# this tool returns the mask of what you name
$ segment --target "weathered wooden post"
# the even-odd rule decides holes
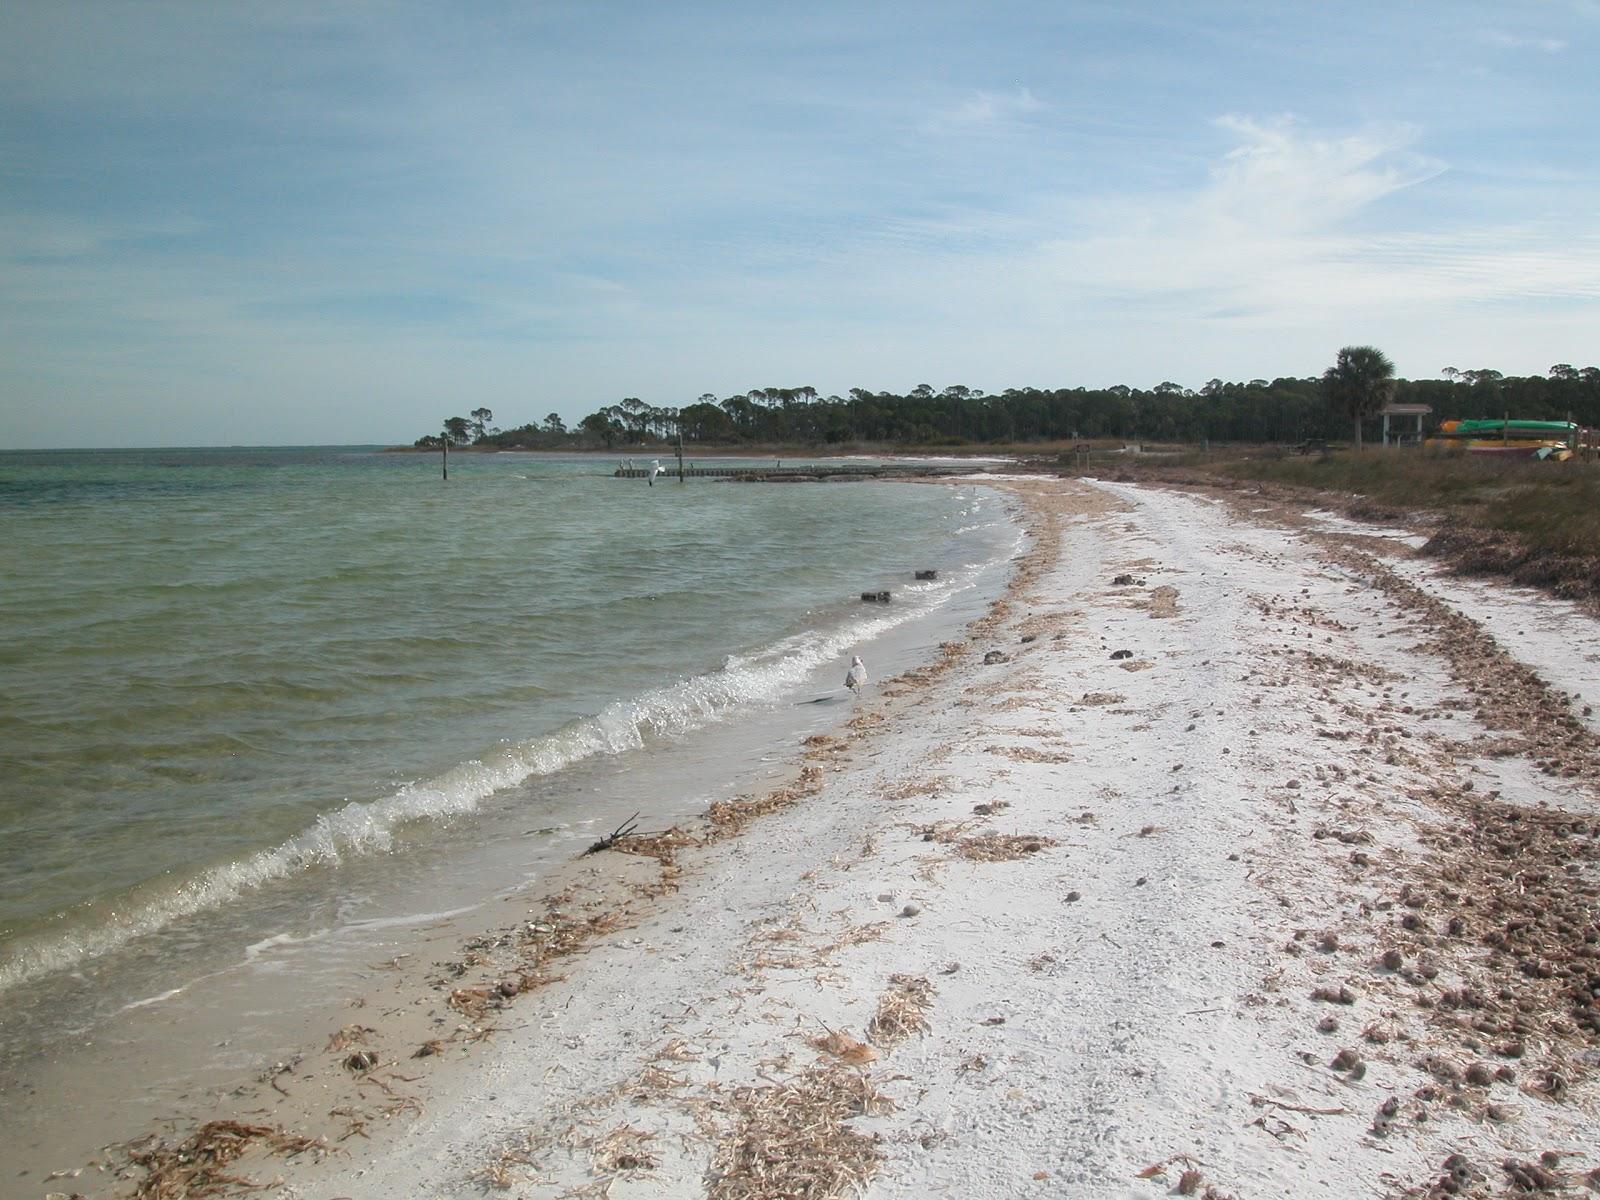
[[[448,433],[442,433],[440,439],[442,455],[442,477],[444,481],[448,481],[448,454],[449,438]]]

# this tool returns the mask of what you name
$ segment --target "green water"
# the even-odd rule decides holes
[[[758,486],[705,482],[654,486],[610,478],[610,459],[459,455],[444,485],[432,457],[343,449],[282,449],[0,454],[0,943],[0,992],[121,953],[184,954],[231,910],[292,894],[297,905],[338,897],[345,868],[371,856],[445,852],[414,830],[473,822],[487,803],[526,783],[663,740],[705,735],[731,713],[792,702],[792,692],[882,630],[936,608],[948,588],[1005,549],[1000,504],[980,489],[881,484]],[[866,587],[896,589],[891,611],[855,602]],[[912,568],[940,567],[940,583],[908,587]],[[158,937],[177,925],[186,935],[168,950]]]

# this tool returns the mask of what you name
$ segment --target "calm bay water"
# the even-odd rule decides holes
[[[119,956],[141,962],[138,988],[157,987],[211,938],[252,927],[239,913],[332,906],[378,856],[418,871],[542,780],[541,816],[569,820],[586,799],[562,789],[563,774],[658,743],[712,736],[719,723],[750,710],[784,706],[877,635],[931,613],[1013,545],[999,501],[981,489],[882,484],[763,486],[613,480],[610,459],[459,455],[444,485],[432,457],[343,449],[276,449],[0,454],[0,669],[0,1011],[7,990],[24,990],[36,1010],[60,978],[83,982]],[[897,602],[886,609],[851,602],[863,588],[894,587]],[[940,583],[909,586],[912,569],[941,567]]]

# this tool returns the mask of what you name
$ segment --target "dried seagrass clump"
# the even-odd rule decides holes
[[[843,1064],[820,1064],[781,1084],[738,1088],[716,1107],[733,1120],[733,1127],[716,1147],[706,1200],[830,1200],[864,1190],[883,1160],[877,1138],[850,1128],[846,1123],[856,1116],[884,1111],[889,1107],[868,1076]]]

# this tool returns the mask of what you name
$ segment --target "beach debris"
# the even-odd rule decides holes
[[[891,602],[891,592],[887,590],[880,590],[878,591],[865,591],[860,593],[860,597],[863,602],[870,603],[879,603],[886,604]]]
[[[955,785],[954,781],[949,775],[942,775],[925,776],[903,781],[891,787],[886,787],[881,794],[886,801],[901,801],[920,796],[936,796],[942,791],[951,790]]]
[[[1065,902],[1070,903],[1078,902],[1081,898],[1081,893],[1077,890],[1071,890],[1066,893]]]
[[[1358,1080],[1364,1077],[1366,1069],[1365,1062],[1356,1051],[1349,1049],[1342,1049],[1329,1064],[1334,1071],[1346,1073],[1351,1080]]]
[[[1502,1162],[1501,1167],[1512,1183],[1518,1190],[1531,1193],[1546,1192],[1553,1192],[1561,1188],[1565,1181],[1562,1176],[1540,1165],[1509,1158]]]
[[[636,1173],[653,1170],[661,1164],[651,1147],[656,1135],[629,1125],[622,1125],[595,1139],[589,1146],[592,1166],[595,1173],[604,1175]]]
[[[640,813],[637,812],[624,821],[611,833],[591,844],[582,854],[590,855],[610,849],[621,839],[632,834],[637,827]]]
[[[674,865],[676,858],[676,852],[681,849],[701,845],[700,839],[674,824],[664,831],[646,834],[634,832],[624,834],[614,842],[611,848],[620,853],[653,858],[664,866]]]
[[[1114,661],[1133,658],[1133,651],[1126,649],[1120,649],[1111,653],[1110,658]]]
[[[995,665],[1011,661],[1010,657],[1001,651],[997,650],[991,650],[985,653],[983,660],[983,665]]]
[[[134,1200],[184,1200],[217,1195],[229,1190],[255,1190],[262,1186],[225,1169],[257,1145],[266,1152],[291,1157],[310,1152],[324,1153],[330,1149],[325,1141],[293,1134],[274,1126],[249,1124],[231,1119],[209,1121],[181,1142],[171,1143],[148,1138],[128,1148],[128,1159],[145,1173],[133,1192]]]
[[[1113,586],[1142,586],[1144,581],[1136,578],[1134,575],[1127,573],[1122,573],[1115,576],[1112,581]]]
[[[437,1039],[431,1039],[421,1044],[411,1055],[413,1059],[430,1057],[440,1054],[443,1049],[443,1042]]]
[[[343,1027],[330,1036],[325,1048],[326,1052],[338,1053],[353,1047],[366,1044],[369,1035],[376,1033],[375,1029],[357,1024],[351,1024]]]
[[[711,840],[719,840],[738,835],[749,822],[757,817],[789,807],[801,800],[820,791],[823,783],[823,770],[815,764],[803,766],[795,783],[774,789],[763,796],[730,801],[714,800],[707,810],[707,818],[712,828]]]
[[[934,987],[926,977],[897,973],[890,976],[890,986],[881,998],[867,1028],[867,1035],[872,1042],[883,1048],[892,1049],[915,1035],[926,1033],[930,1029],[926,1014],[932,1003]]]
[[[1110,692],[1089,692],[1081,696],[1077,702],[1080,706],[1089,707],[1098,707],[1125,703],[1127,698],[1121,694]]]
[[[1011,861],[1027,857],[1049,847],[1059,845],[1055,839],[1035,834],[1013,834],[986,833],[960,838],[955,844],[957,855],[970,861],[988,862]]]
[[[1067,750],[1046,750],[1028,745],[1014,745],[985,746],[988,753],[1008,758],[1018,762],[1059,764],[1074,761],[1074,756]]]
[[[713,1101],[711,1107],[732,1118],[733,1126],[716,1144],[706,1200],[767,1200],[778,1197],[830,1200],[863,1191],[879,1168],[883,1157],[876,1137],[851,1128],[847,1123],[857,1116],[884,1112],[890,1106],[869,1077],[845,1064],[820,1064],[783,1083],[735,1088],[726,1098]]]
[[[1179,614],[1177,588],[1164,584],[1153,589],[1139,606],[1147,610],[1152,618],[1159,619],[1173,618]]]
[[[341,1064],[345,1069],[355,1073],[362,1073],[370,1070],[379,1065],[379,1057],[375,1052],[366,1050],[356,1050],[343,1059]]]
[[[880,1056],[878,1051],[849,1035],[823,1025],[825,1033],[809,1040],[809,1044],[818,1050],[851,1065],[860,1065],[877,1060]]]
[[[919,581],[931,581],[937,579],[938,573],[936,569],[915,570],[915,579]]]
[[[920,914],[922,910],[920,906],[912,901],[904,905],[899,914],[902,917],[907,918],[914,917]]]

